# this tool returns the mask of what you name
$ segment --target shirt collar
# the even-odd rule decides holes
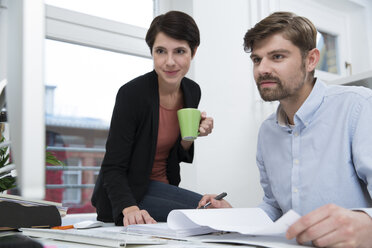
[[[311,92],[305,101],[296,113],[294,119],[296,125],[298,122],[302,122],[304,126],[307,126],[311,121],[315,113],[323,101],[326,89],[326,84],[320,80],[317,79]],[[277,122],[280,126],[288,126],[288,118],[281,105],[279,104],[276,114]]]
[[[279,105],[276,112],[276,116],[278,125],[282,126],[283,127],[288,126],[288,120],[287,116],[282,107],[280,103]]]

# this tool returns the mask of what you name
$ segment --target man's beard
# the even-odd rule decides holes
[[[265,101],[274,101],[283,99],[289,96],[290,94],[287,89],[284,88],[281,81],[278,77],[274,77],[266,74],[267,75],[261,76],[260,75],[257,81],[257,86],[262,99]],[[260,82],[263,81],[273,81],[277,84],[275,88],[261,88],[260,86]]]
[[[286,83],[287,87],[285,87],[283,85],[281,80],[277,77],[273,76],[270,74],[266,74],[262,76],[259,76],[257,80],[257,86],[262,99],[265,101],[272,101],[281,100],[294,95],[302,88],[305,82],[306,78],[305,61],[302,61],[301,67],[300,69],[302,73],[301,77],[296,76],[294,79],[296,81],[288,83],[287,81]],[[272,81],[276,83],[276,87],[262,88],[260,86],[261,81]],[[288,87],[292,83],[293,83],[296,82],[296,85],[293,85],[293,88]],[[297,81],[298,79],[300,82]]]

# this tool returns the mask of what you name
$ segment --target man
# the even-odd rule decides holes
[[[328,86],[323,82],[314,78],[314,71],[320,56],[316,46],[316,30],[313,24],[307,19],[288,12],[276,12],[262,20],[246,33],[244,40],[245,51],[250,52],[254,67],[254,77],[261,96],[266,102],[278,100],[280,104],[276,112],[263,122],[259,132],[257,151],[257,163],[260,173],[261,184],[264,191],[264,198],[260,206],[274,221],[292,208],[303,216],[289,228],[286,234],[288,239],[296,238],[300,244],[311,241],[318,247],[372,247],[372,147],[372,91],[362,87]],[[232,207],[228,202],[213,200],[214,195],[205,195],[200,202],[200,206],[211,200],[211,207]]]

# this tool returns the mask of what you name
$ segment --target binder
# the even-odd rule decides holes
[[[56,206],[52,205],[33,205],[29,206],[14,202],[4,201],[0,201],[0,226],[3,228],[12,228],[17,229],[23,227],[46,227],[61,226],[61,217],[59,212]]]

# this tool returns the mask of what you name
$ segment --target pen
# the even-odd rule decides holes
[[[218,195],[213,199],[218,200],[220,200],[224,198],[224,197],[228,195],[226,194],[228,193],[224,192]],[[207,203],[203,206],[201,207],[204,209],[208,207],[211,203],[212,202],[209,202]]]
[[[75,227],[72,225],[67,225],[65,226],[57,226],[50,228],[53,229],[64,230],[68,229],[72,229]]]

